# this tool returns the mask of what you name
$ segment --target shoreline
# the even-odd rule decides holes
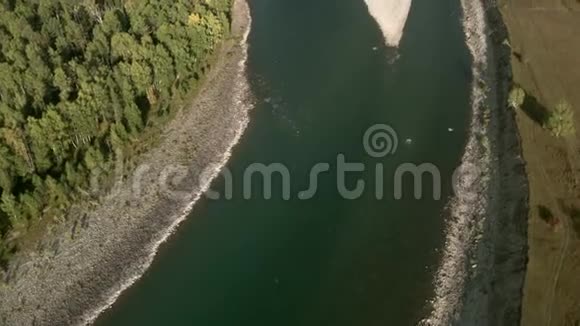
[[[489,45],[487,83],[493,89],[488,99],[488,105],[491,110],[489,135],[492,149],[492,172],[490,176],[489,201],[489,215],[482,229],[481,238],[473,257],[478,265],[468,283],[465,294],[465,307],[461,312],[458,325],[469,324],[476,320],[481,325],[519,325],[521,318],[522,295],[527,265],[527,229],[529,205],[529,186],[519,129],[516,123],[515,111],[507,106],[510,90],[512,86],[511,49],[506,41],[510,38],[496,3],[490,0],[482,1],[487,26],[485,34]]]
[[[69,224],[59,226],[54,235],[47,235],[39,248],[39,252],[19,254],[11,266],[9,283],[0,290],[0,325],[85,325],[94,322],[102,312],[111,307],[123,292],[137,281],[151,265],[159,248],[188,216],[197,202],[226,164],[247,126],[252,105],[246,72],[247,42],[252,20],[246,0],[235,0],[232,9],[232,33],[230,38],[225,40],[217,56],[217,61],[192,104],[178,112],[165,129],[160,144],[144,155],[143,162],[134,174],[141,173],[138,180],[126,179],[117,192],[103,199],[101,204],[92,209],[74,208],[83,214],[81,230]],[[174,176],[165,174],[168,167],[175,167],[173,173],[179,175],[178,166],[189,166],[187,174],[171,179],[172,183],[188,196],[167,198],[158,184],[160,178]],[[141,186],[135,194],[135,184]]]
[[[443,257],[436,276],[435,287],[435,298],[430,302],[432,309],[431,315],[422,321],[422,325],[512,325],[519,324],[527,255],[527,236],[526,231],[528,204],[528,186],[520,139],[513,110],[507,109],[507,97],[511,85],[510,50],[504,43],[507,38],[507,32],[496,7],[488,0],[461,0],[466,43],[472,55],[472,118],[469,138],[462,161],[457,187],[457,196],[451,201],[446,230],[446,239]]]

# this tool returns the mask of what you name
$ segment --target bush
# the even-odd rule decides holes
[[[514,87],[510,92],[508,101],[509,107],[516,109],[520,109],[524,103],[526,97],[526,93],[525,92],[522,88],[518,87]]]
[[[572,107],[567,101],[562,101],[556,106],[555,111],[551,113],[544,126],[550,133],[556,137],[564,137],[574,135],[576,131],[574,123],[574,115]]]

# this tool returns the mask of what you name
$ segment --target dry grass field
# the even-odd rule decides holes
[[[529,94],[522,109],[518,111],[517,116],[530,183],[529,250],[529,262],[524,293],[522,326],[580,326],[580,79],[580,0],[501,0],[500,8],[509,32],[513,56],[512,60],[515,83],[519,85]],[[558,139],[542,128],[543,122],[558,103],[566,99],[574,108],[577,135]]]

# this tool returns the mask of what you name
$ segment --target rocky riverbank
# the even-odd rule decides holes
[[[506,104],[512,84],[511,65],[510,59],[511,55],[507,31],[495,2],[490,0],[484,0],[481,9],[485,11],[487,52],[487,70],[484,83],[489,90],[486,103],[490,111],[490,116],[488,136],[491,144],[491,160],[488,215],[483,225],[477,247],[472,256],[473,269],[465,290],[464,307],[460,314],[458,325],[518,325],[521,317],[522,294],[527,260],[527,223],[529,196],[528,184],[522,152],[521,143],[515,119],[515,112]]]
[[[522,291],[527,257],[527,238],[528,186],[514,111],[507,107],[507,98],[511,84],[510,49],[507,40],[507,33],[495,4],[487,0],[478,1],[462,0],[463,22],[467,45],[473,57],[472,70],[473,82],[471,131],[456,185],[456,197],[450,205],[446,244],[442,262],[436,280],[436,296],[432,302],[433,310],[431,316],[422,323],[428,325],[518,325],[521,314]]]
[[[251,20],[248,5],[245,0],[236,0],[233,9],[232,37],[223,45],[216,63],[193,104],[181,110],[167,127],[158,146],[144,155],[133,176],[124,180],[113,192],[93,208],[76,207],[70,212],[77,216],[74,223],[57,226],[40,242],[36,251],[22,252],[12,261],[5,285],[0,290],[0,324],[5,326],[48,325],[80,325],[89,323],[114,302],[120,293],[136,281],[150,265],[158,248],[185,218],[201,195],[226,162],[248,123],[248,111],[252,106],[245,70],[247,54],[247,39]]]

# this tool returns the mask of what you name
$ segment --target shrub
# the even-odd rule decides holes
[[[554,111],[550,115],[547,120],[544,126],[550,133],[556,137],[563,137],[567,136],[574,135],[576,131],[574,123],[574,114],[571,105],[566,101],[561,101],[556,107]]]
[[[509,107],[516,109],[520,109],[524,103],[526,97],[526,93],[525,92],[522,88],[518,87],[514,87],[510,92],[508,101]]]

